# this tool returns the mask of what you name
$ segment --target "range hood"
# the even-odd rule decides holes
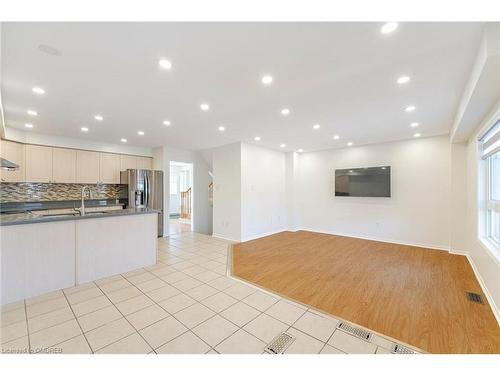
[[[0,158],[0,169],[7,170],[16,170],[20,167],[18,165],[6,159],[2,158]]]

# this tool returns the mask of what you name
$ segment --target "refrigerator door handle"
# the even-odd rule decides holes
[[[150,190],[149,184],[149,180],[146,172],[144,175],[144,185],[145,183],[144,189],[145,195],[144,206],[147,208],[149,205],[149,188]]]

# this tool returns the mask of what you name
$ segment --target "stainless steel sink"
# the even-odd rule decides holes
[[[46,217],[60,217],[75,216],[79,216],[79,214],[77,213],[61,213],[59,214],[42,214],[39,216]]]

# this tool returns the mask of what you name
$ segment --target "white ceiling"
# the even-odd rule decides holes
[[[254,136],[260,136],[262,146],[278,149],[285,142],[287,151],[302,148],[306,151],[343,147],[351,140],[355,145],[411,138],[416,131],[425,136],[449,133],[461,95],[479,45],[483,23],[402,23],[394,33],[385,36],[379,33],[381,23],[5,23],[2,34],[2,92],[7,126],[23,129],[27,121],[36,125],[31,131],[115,143],[126,137],[129,145],[148,147],[164,145],[190,149],[204,149],[238,141],[254,143]],[[43,53],[37,48],[41,43],[60,50],[60,57]],[[158,65],[159,58],[167,58],[174,64],[170,71],[161,70]],[[411,83],[401,86],[395,80],[403,74],[411,75]],[[267,73],[274,77],[273,85],[263,86],[260,78]],[[47,93],[41,97],[30,91],[33,86],[43,87]],[[211,110],[203,113],[198,106],[203,102],[210,103]],[[283,107],[290,108],[291,114],[285,118],[279,113]],[[25,112],[33,108],[40,115],[31,119]],[[410,104],[417,106],[413,113],[405,113],[404,107]],[[93,119],[94,114],[104,115],[104,121],[98,122]],[[420,122],[418,130],[410,128],[409,123]],[[169,128],[161,124],[166,118],[173,123]],[[226,127],[224,134],[217,130],[219,124]],[[322,126],[318,131],[311,128],[316,122]],[[80,132],[82,126],[90,128],[88,133]],[[335,133],[341,137],[337,142],[332,139]],[[138,130],[145,131],[145,136],[136,135]]]

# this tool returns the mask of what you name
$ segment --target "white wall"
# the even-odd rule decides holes
[[[241,240],[244,241],[280,231],[286,230],[286,206],[285,153],[247,144],[241,144]]]
[[[235,143],[214,149],[212,154],[214,191],[213,192],[213,232],[214,236],[220,237],[231,240],[239,241],[241,237],[241,143]]]
[[[500,323],[500,261],[493,256],[483,243],[480,238],[483,234],[483,230],[485,214],[484,206],[485,192],[485,180],[484,165],[480,158],[477,139],[482,132],[486,130],[484,126],[479,126],[470,139],[466,150],[467,164],[467,196],[466,203],[467,207],[466,224],[466,233],[467,239],[466,244],[467,254],[485,291]],[[500,107],[498,104],[496,111],[500,111]]]
[[[321,232],[338,234],[449,250],[450,236],[450,144],[447,136],[441,136],[396,142],[301,154],[298,161],[297,190],[298,211],[301,222],[301,228]],[[392,169],[392,198],[370,198],[334,197],[334,169],[377,166],[390,165]]]
[[[170,162],[174,161],[193,164],[193,182],[192,211],[193,218],[192,225],[193,231],[206,234],[212,234],[211,219],[211,210],[209,206],[208,195],[208,186],[211,180],[208,165],[204,159],[198,152],[179,149],[165,146],[153,150],[154,159],[153,164],[155,168],[160,165],[164,173],[164,234],[168,236],[169,230],[169,222],[168,218],[169,208],[169,186]]]

